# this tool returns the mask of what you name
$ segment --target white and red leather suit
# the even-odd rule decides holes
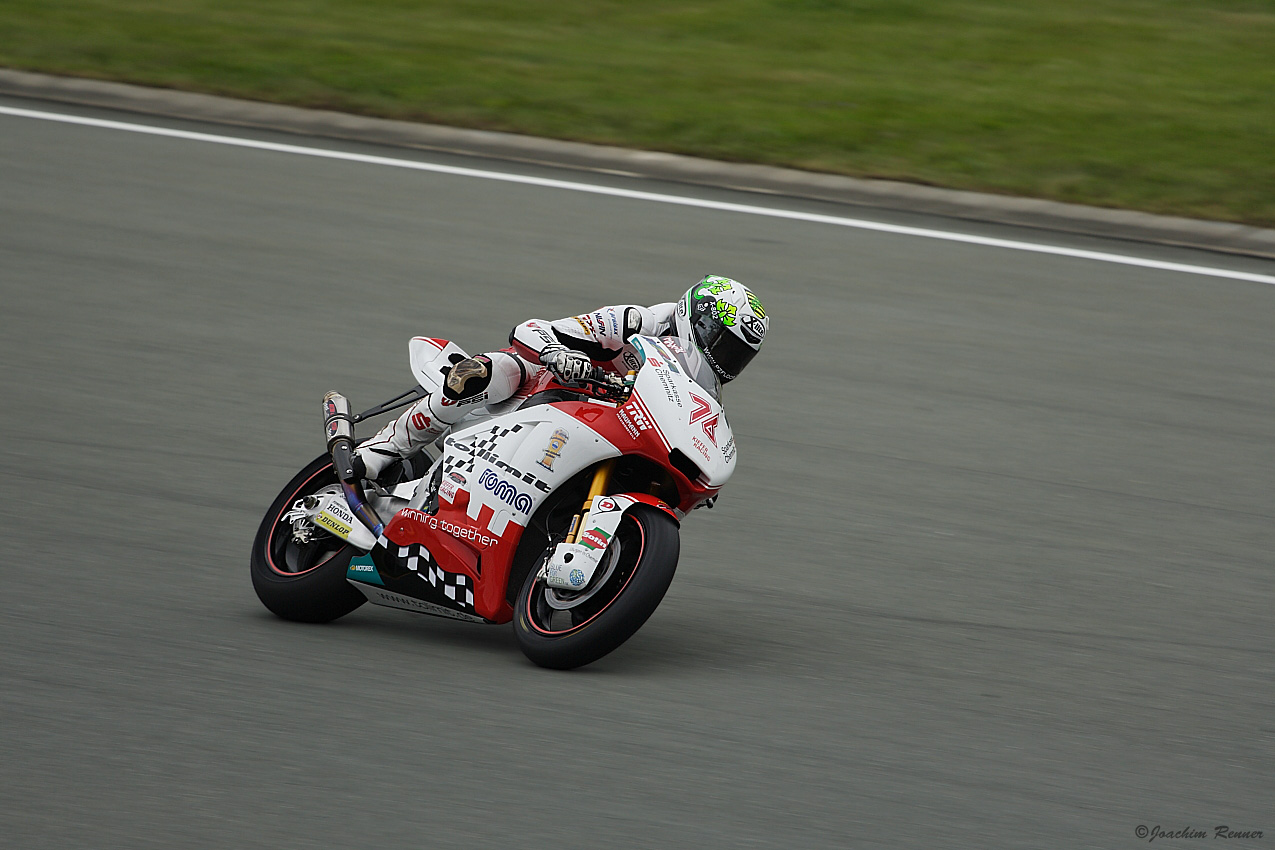
[[[471,357],[454,365],[445,386],[458,388],[460,392],[433,393],[409,406],[400,416],[359,447],[358,454],[369,478],[375,478],[388,464],[401,457],[407,457],[437,439],[463,417],[481,406],[493,412],[503,412],[522,402],[539,382],[548,362],[554,362],[553,353],[564,350],[583,354],[598,367],[623,374],[640,363],[627,340],[635,334],[663,336],[674,333],[675,301],[650,306],[624,305],[602,307],[592,312],[553,321],[531,319],[515,327],[509,337],[510,347]]]

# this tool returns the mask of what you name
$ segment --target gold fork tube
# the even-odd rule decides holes
[[[594,498],[605,494],[615,462],[615,458],[611,458],[602,462],[595,471],[588,495],[582,506],[581,512],[574,517],[572,527],[566,542],[573,543],[577,542],[578,535],[586,520]]]

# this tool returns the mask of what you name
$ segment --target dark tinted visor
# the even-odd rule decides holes
[[[722,381],[729,381],[738,376],[755,355],[757,351],[733,333],[709,314],[701,312],[695,319],[695,335],[703,353]]]

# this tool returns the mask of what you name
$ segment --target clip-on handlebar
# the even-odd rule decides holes
[[[595,366],[590,375],[580,378],[577,383],[588,388],[593,396],[601,400],[618,401],[626,397],[632,385],[624,378]]]

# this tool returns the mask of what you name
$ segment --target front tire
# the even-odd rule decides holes
[[[344,541],[318,529],[309,542],[298,542],[284,516],[297,500],[338,483],[330,457],[324,455],[309,464],[290,481],[268,510],[254,540],[251,555],[251,576],[255,591],[266,608],[283,619],[313,623],[326,623],[348,614],[366,601],[364,595],[346,580],[349,561],[358,551]]]
[[[540,666],[555,669],[571,669],[591,663],[617,648],[636,632],[657,608],[673,579],[680,552],[680,538],[677,523],[664,512],[646,505],[635,505],[622,519],[598,569],[598,577],[579,594],[556,591],[537,578],[538,570],[533,570],[525,581],[515,604],[514,630],[520,647],[526,656]]]

